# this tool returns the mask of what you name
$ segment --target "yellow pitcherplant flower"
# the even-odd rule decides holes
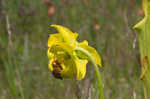
[[[59,25],[51,25],[51,27],[53,27],[57,29],[58,33],[52,34],[50,34],[50,36],[48,40],[48,49],[47,53],[49,60],[49,68],[52,72],[53,76],[56,78],[62,79],[63,78],[71,78],[76,77],[77,80],[80,80],[84,78],[86,73],[86,66],[88,62],[89,58],[89,54],[94,59],[95,63],[101,66],[101,59],[99,55],[95,49],[93,47],[89,46],[87,41],[85,39],[83,42],[79,42],[76,40],[78,36],[78,34],[73,32],[67,28]]]

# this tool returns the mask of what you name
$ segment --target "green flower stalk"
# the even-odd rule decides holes
[[[134,28],[138,33],[138,38],[140,51],[141,57],[141,65],[142,73],[140,79],[142,80],[144,88],[144,91],[145,99],[150,99],[150,0],[143,0],[143,8],[145,15],[145,16],[139,23],[134,26]]]
[[[101,59],[99,55],[95,49],[93,47],[89,46],[87,41],[85,39],[83,42],[79,42],[76,40],[78,36],[78,34],[76,33],[74,33],[67,28],[59,25],[51,25],[51,27],[57,28],[58,32],[59,33],[51,34],[48,40],[48,48],[47,53],[49,60],[49,69],[51,70],[54,77],[60,79],[67,78],[71,78],[75,77],[77,81],[78,80],[82,80],[85,76],[86,72],[86,66],[88,62],[89,61],[90,61],[94,64],[94,68],[95,68],[99,86],[100,94],[100,99],[104,99],[103,92],[102,84],[101,82],[100,73],[98,69],[98,66],[101,67]]]

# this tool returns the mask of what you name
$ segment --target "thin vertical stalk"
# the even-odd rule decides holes
[[[9,19],[9,16],[7,12],[5,16],[6,23],[6,27],[8,35],[8,64],[6,64],[6,71],[8,72],[7,76],[8,77],[7,80],[8,78],[9,88],[12,95],[15,99],[18,97],[18,93],[20,92],[22,99],[24,99],[24,95],[23,88],[21,83],[21,79],[20,75],[19,70],[17,70],[17,74],[19,79],[19,86],[18,87],[19,91],[17,90],[17,86],[15,80],[16,80],[15,75],[15,70],[13,66],[12,60],[13,56],[12,58],[12,53],[10,49],[11,49],[13,45],[12,42],[12,34],[11,27]],[[11,71],[11,75],[8,75],[9,73],[9,71]],[[9,81],[10,77],[12,79],[10,83]],[[9,84],[12,83],[14,84]]]
[[[143,2],[143,8],[145,16],[139,23],[134,26],[134,28],[138,33],[138,38],[140,51],[141,57],[141,69],[142,73],[140,77],[141,81],[142,79],[144,89],[144,93],[145,99],[150,99],[150,0],[142,0]]]
[[[100,99],[104,99],[103,86],[101,81],[101,77],[99,69],[97,64],[96,63],[96,62],[92,56],[89,52],[82,48],[77,47],[76,50],[78,50],[82,52],[88,56],[90,61],[91,61],[94,66],[95,71],[96,73],[97,79],[99,90]]]

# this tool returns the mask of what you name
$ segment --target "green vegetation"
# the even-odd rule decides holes
[[[145,16],[144,16],[143,20],[142,20],[137,24],[134,26],[134,28],[138,33],[139,46],[140,50],[141,58],[141,67],[142,71],[140,79],[144,82],[143,83],[144,91],[145,99],[149,99],[150,97],[150,66],[149,61],[150,63],[150,45],[149,47],[150,43],[150,27],[149,29],[150,25],[150,0],[143,0],[143,7]]]
[[[143,18],[143,14],[141,8],[141,0],[71,0],[50,0],[51,4],[47,3],[47,0],[0,0],[0,99],[87,99],[89,96],[92,99],[98,99],[99,93],[97,86],[97,82],[96,77],[92,64],[88,64],[86,77],[82,81],[77,81],[69,79],[59,80],[54,78],[48,68],[48,60],[46,52],[47,48],[47,43],[48,37],[50,33],[55,33],[56,31],[49,26],[52,24],[59,24],[69,28],[74,32],[78,32],[80,36],[79,37],[80,42],[85,39],[89,41],[89,45],[94,46],[98,50],[103,61],[103,67],[100,69],[101,73],[102,82],[104,85],[104,93],[105,99],[144,99],[144,94],[142,86],[142,82],[140,80],[141,69],[140,60],[139,48],[136,41],[137,33],[131,29],[136,22]]]

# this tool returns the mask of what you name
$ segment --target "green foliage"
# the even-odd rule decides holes
[[[141,58],[141,66],[142,72],[141,77],[140,77],[143,82],[144,86],[144,89],[145,99],[149,99],[150,97],[150,63],[149,65],[150,59],[150,45],[149,47],[150,43],[150,0],[143,0],[143,9],[145,13],[145,17],[140,22],[134,26],[134,28],[138,33],[138,37],[140,50]]]

